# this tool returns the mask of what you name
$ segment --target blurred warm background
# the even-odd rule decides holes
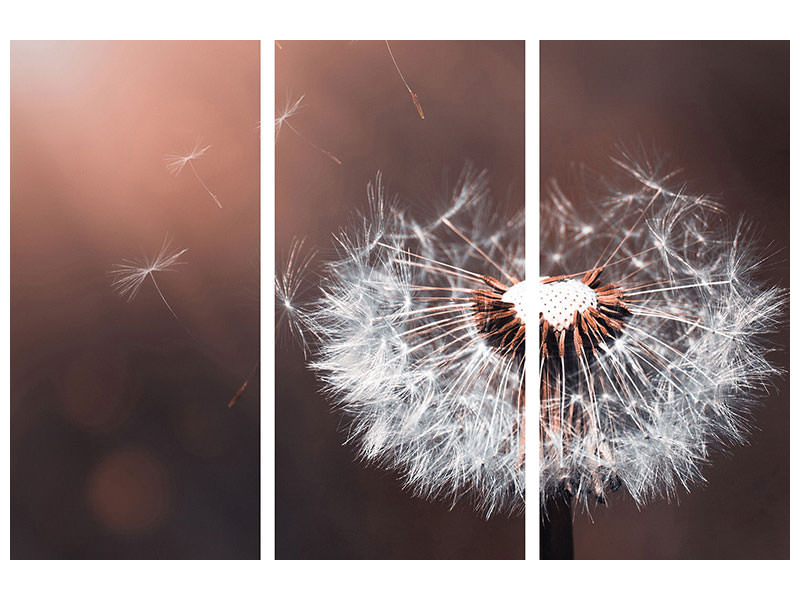
[[[789,287],[789,42],[542,42],[540,46],[540,103],[541,184],[554,176],[568,193],[581,183],[575,176],[578,163],[607,175],[615,168],[609,159],[618,144],[660,151],[672,168],[680,168],[691,192],[711,194],[734,218],[744,214],[763,231],[763,241],[778,251],[764,271],[764,280]],[[754,428],[749,445],[716,454],[704,472],[707,482],[679,495],[672,502],[656,501],[638,509],[622,491],[610,497],[610,505],[574,517],[575,558],[748,559],[789,557],[789,383],[787,375],[754,413]],[[780,347],[772,356],[776,364],[788,370],[789,326],[773,338]]]
[[[399,68],[421,102],[425,117],[422,121],[393,64],[384,41],[353,41],[303,42],[281,41],[275,51],[277,110],[304,94],[303,107],[290,121],[306,139],[283,127],[276,144],[276,251],[279,269],[293,238],[305,238],[307,247],[319,250],[321,259],[332,257],[332,235],[354,223],[354,211],[366,207],[366,185],[381,169],[388,194],[398,193],[404,206],[420,216],[447,193],[467,160],[489,173],[494,199],[502,211],[524,207],[524,43],[484,41],[390,41]],[[303,351],[287,341],[279,341],[276,350],[276,557],[281,558],[522,558],[524,554],[524,518],[498,515],[487,522],[464,501],[451,510],[448,503],[419,500],[403,490],[394,473],[358,462],[353,447],[344,447],[344,422],[332,412],[313,375],[304,367]],[[338,157],[341,166],[310,145],[309,141]]]
[[[234,409],[226,405],[259,359],[259,42],[12,42],[11,51],[11,558],[259,558],[259,389],[256,375]],[[180,321],[174,319],[148,281],[130,304],[110,288],[112,263],[154,255],[167,234],[177,248],[188,248],[183,266],[155,276]],[[197,141],[212,146],[193,166],[224,206],[218,209],[188,168],[175,177],[166,172],[164,155],[189,152]]]

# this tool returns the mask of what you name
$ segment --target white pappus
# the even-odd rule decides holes
[[[540,207],[540,303],[540,502],[563,494],[585,504],[591,499],[603,501],[609,491],[623,486],[639,504],[654,496],[668,496],[702,477],[701,469],[713,448],[745,440],[749,409],[779,371],[767,360],[772,346],[765,335],[775,330],[782,317],[786,291],[758,283],[757,271],[765,260],[744,223],[731,225],[718,204],[670,185],[673,174],[662,174],[657,164],[637,163],[627,157],[617,163],[624,169],[626,184],[608,188],[599,197],[572,203],[555,182]]]
[[[428,498],[444,498],[454,503],[466,495],[485,516],[522,509],[524,501],[524,368],[525,362],[524,213],[503,219],[489,203],[487,174],[466,168],[439,215],[422,221],[385,198],[380,174],[368,188],[368,211],[357,216],[358,227],[343,230],[335,236],[338,258],[324,265],[317,299],[300,305],[286,284],[297,280],[280,276],[277,280],[279,307],[305,331],[310,348],[310,367],[318,376],[331,403],[347,416],[347,439],[358,446],[361,457],[396,471],[413,493]]]

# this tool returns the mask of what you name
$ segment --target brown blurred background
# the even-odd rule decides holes
[[[342,160],[339,166],[284,126],[276,143],[276,251],[279,270],[293,238],[305,238],[308,247],[321,251],[321,259],[332,257],[331,235],[354,224],[354,210],[366,208],[366,184],[382,169],[388,193],[399,193],[405,207],[421,216],[447,193],[467,160],[488,171],[495,200],[506,211],[524,206],[524,43],[483,41],[397,41],[390,44],[400,69],[422,105],[426,119],[421,120],[382,41],[281,42],[276,49],[276,107],[279,112],[287,101],[305,94],[304,108],[290,121],[305,137]],[[451,510],[449,504],[420,500],[403,490],[394,473],[357,462],[353,447],[344,447],[341,417],[332,412],[313,375],[304,366],[303,354],[294,344],[279,342],[276,348],[276,554],[277,558],[522,558],[524,554],[524,518],[499,516],[486,521],[464,501]]]
[[[541,183],[554,176],[569,189],[577,163],[607,174],[615,168],[608,159],[617,144],[661,150],[671,167],[684,169],[681,175],[693,192],[713,194],[733,216],[746,215],[762,229],[764,242],[772,242],[779,251],[763,274],[765,280],[789,287],[789,42],[542,42],[540,46],[540,131]],[[677,500],[652,502],[638,509],[623,491],[611,496],[609,506],[574,516],[575,558],[745,559],[789,557],[789,380],[786,376],[753,415],[755,427],[749,445],[714,455],[704,474],[708,482],[678,495]],[[789,324],[774,339],[782,348],[772,355],[775,363],[788,371]]]
[[[257,376],[233,410],[226,406],[259,357],[259,42],[13,42],[11,50],[11,558],[259,558],[259,393]],[[183,266],[155,277],[180,320],[174,320],[148,281],[132,303],[122,300],[110,287],[112,263],[156,253],[168,233],[177,248],[188,248]],[[165,170],[164,155],[188,152],[197,141],[213,146],[194,166],[225,207],[219,210],[187,168],[175,178]]]

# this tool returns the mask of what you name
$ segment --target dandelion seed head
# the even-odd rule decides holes
[[[731,226],[718,204],[670,184],[676,172],[666,172],[658,161],[635,161],[625,156],[617,162],[629,177],[602,197],[584,199],[579,209],[555,183],[541,209],[541,271],[551,275],[539,282],[540,320],[540,485],[541,501],[562,493],[586,503],[592,498],[604,502],[609,492],[624,487],[639,504],[655,496],[669,496],[703,478],[701,470],[715,448],[745,440],[749,409],[779,371],[767,360],[771,347],[767,335],[780,324],[786,292],[759,283],[757,270],[763,261],[746,225]]]
[[[505,219],[489,208],[487,175],[466,169],[440,213],[428,219],[415,219],[400,208],[396,201],[387,200],[380,175],[368,187],[368,207],[352,226],[335,235],[339,257],[325,264],[316,299],[302,305],[303,326],[312,341],[310,365],[322,382],[324,391],[334,405],[347,416],[348,441],[358,446],[361,457],[396,471],[412,492],[427,498],[447,498],[453,503],[467,495],[485,515],[522,508],[524,493],[524,441],[522,421],[524,410],[524,326],[519,317],[526,304],[520,282],[524,281],[523,218]]]

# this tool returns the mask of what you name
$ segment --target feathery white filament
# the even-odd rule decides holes
[[[565,493],[585,503],[591,498],[603,500],[608,491],[623,486],[639,504],[654,496],[668,496],[702,478],[701,467],[708,461],[713,448],[745,440],[749,409],[779,371],[768,361],[772,346],[765,337],[781,323],[786,291],[759,283],[758,269],[765,262],[743,223],[732,227],[718,204],[668,182],[675,173],[660,173],[658,164],[628,160],[618,162],[628,174],[601,198],[580,198],[576,204],[555,183],[542,203],[540,225],[541,271],[566,279],[539,284],[540,315],[550,323],[552,333],[540,352],[541,396],[540,501]],[[574,312],[587,308],[572,336],[553,335],[574,325]],[[596,277],[591,288],[572,276]]]
[[[368,188],[369,208],[354,226],[337,235],[340,259],[327,263],[318,300],[283,312],[306,330],[312,357],[311,363],[332,403],[347,416],[347,439],[359,445],[361,457],[394,469],[414,492],[425,497],[471,498],[484,514],[522,509],[525,488],[524,409],[524,360],[519,360],[525,338],[504,332],[495,338],[484,328],[494,319],[508,318],[491,294],[506,288],[506,297],[524,317],[528,301],[524,281],[524,217],[504,218],[489,207],[487,174],[465,170],[448,202],[428,221],[419,221],[385,200],[380,178]],[[485,312],[477,313],[476,293],[482,293]],[[493,278],[498,287],[489,290],[483,276]],[[279,285],[279,301],[291,296],[280,292],[292,285]],[[503,352],[493,346],[499,340],[508,345]],[[490,321],[477,326],[481,314]]]

